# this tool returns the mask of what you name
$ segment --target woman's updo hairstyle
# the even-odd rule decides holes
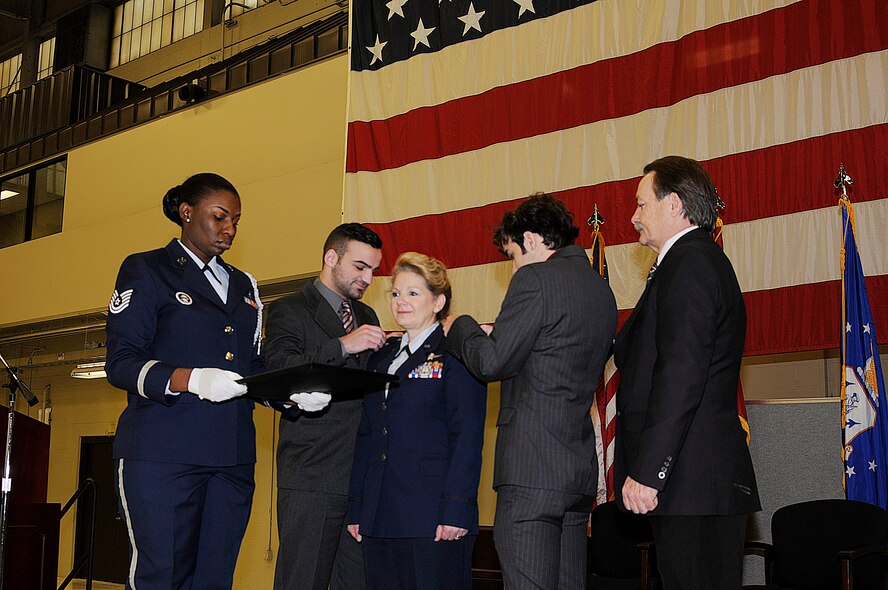
[[[423,254],[415,252],[407,252],[400,255],[394,264],[392,271],[392,282],[400,272],[411,272],[423,278],[431,293],[436,296],[445,295],[445,303],[441,310],[436,313],[436,319],[441,320],[447,317],[451,303],[451,284],[447,276],[446,268],[441,261]]]
[[[162,203],[164,215],[178,225],[182,227],[182,220],[179,210],[180,203],[186,203],[193,207],[201,200],[212,192],[219,191],[229,192],[239,199],[239,194],[231,183],[220,175],[213,173],[198,173],[189,178],[181,184],[168,190],[163,199]]]

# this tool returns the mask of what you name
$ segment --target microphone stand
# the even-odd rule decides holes
[[[4,462],[2,480],[2,486],[0,486],[0,531],[0,590],[4,589],[7,528],[9,495],[12,489],[11,458],[13,438],[14,410],[17,391],[21,391],[30,407],[39,403],[36,397],[24,383],[19,379],[15,368],[10,367],[6,360],[0,354],[0,361],[3,367],[8,374],[9,380],[8,384],[1,386],[9,389],[9,408]]]

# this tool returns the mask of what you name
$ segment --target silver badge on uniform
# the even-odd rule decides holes
[[[192,305],[192,300],[191,296],[184,292],[179,292],[175,293],[175,297],[182,305]]]
[[[133,293],[133,289],[129,289],[120,294],[116,289],[115,289],[110,300],[109,307],[110,314],[119,314],[127,308],[131,300]]]

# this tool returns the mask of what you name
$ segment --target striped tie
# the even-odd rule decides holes
[[[649,281],[651,280],[658,267],[658,263],[655,259],[655,261],[650,269],[646,280]]]
[[[343,327],[346,333],[350,333],[354,328],[354,320],[352,310],[348,300],[343,300],[340,307],[340,315]]]

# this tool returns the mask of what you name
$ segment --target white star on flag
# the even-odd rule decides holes
[[[480,20],[484,15],[486,11],[476,12],[471,1],[466,16],[462,16],[457,18],[464,23],[464,27],[463,36],[465,36],[470,29],[474,29],[481,33],[482,31],[480,24]]]
[[[406,4],[407,0],[391,0],[384,5],[388,8],[389,12],[387,18],[389,20],[396,14],[404,18],[403,10],[403,6]]]
[[[849,478],[855,475],[855,468],[852,466],[848,466],[846,470],[846,473]]]
[[[871,333],[870,324],[868,323],[863,325],[863,333],[867,334]]]
[[[418,25],[416,30],[410,34],[414,39],[414,45],[413,50],[415,51],[420,43],[424,45],[428,48],[430,48],[428,37],[437,27],[425,28],[420,17]]]
[[[873,460],[869,462],[869,469],[874,472],[876,471],[877,465],[875,460]]]
[[[382,62],[382,51],[385,46],[388,42],[380,42],[379,36],[377,33],[375,45],[366,47],[370,51],[373,56],[370,65],[374,65],[377,61]]]
[[[846,332],[849,333],[851,332],[852,328],[851,324],[850,323],[846,323]]]
[[[535,14],[535,10],[533,6],[533,0],[512,0],[519,5],[519,9],[518,16],[519,18],[523,15],[525,11],[528,11]]]

